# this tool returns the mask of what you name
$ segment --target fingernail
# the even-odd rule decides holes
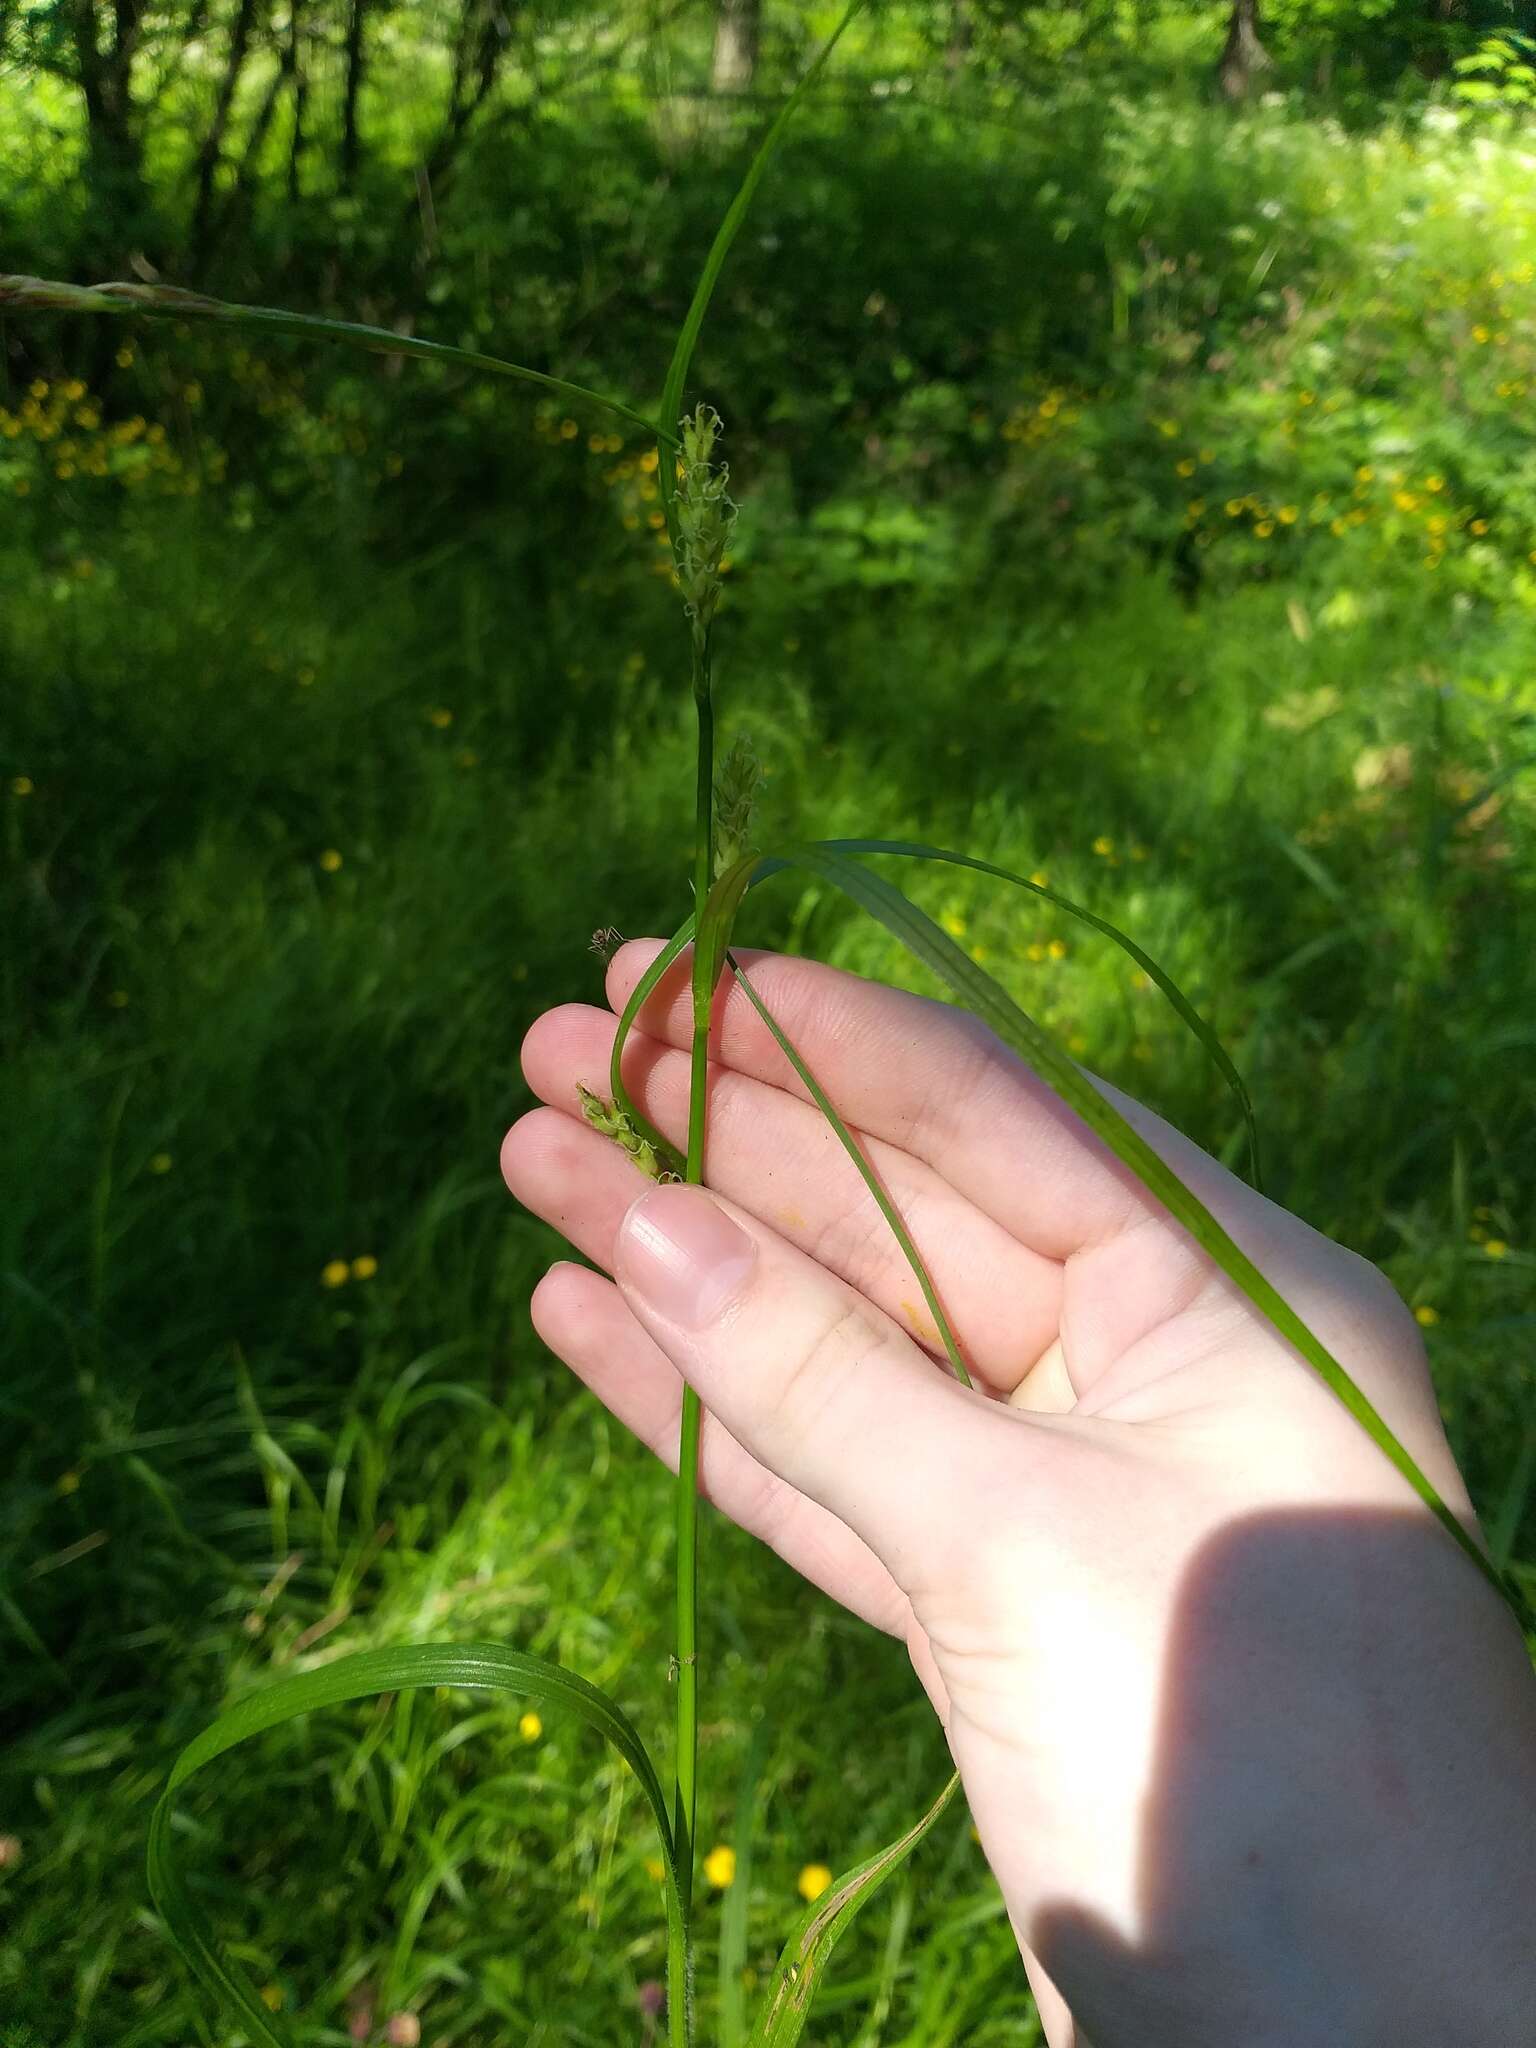
[[[616,1253],[616,1276],[662,1318],[685,1328],[698,1329],[710,1323],[749,1275],[757,1254],[754,1241],[699,1188],[668,1184],[645,1192],[631,1207],[620,1230]]]

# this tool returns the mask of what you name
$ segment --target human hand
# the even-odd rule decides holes
[[[920,1247],[977,1384],[968,1391],[947,1372],[910,1270],[831,1132],[738,988],[718,995],[705,1192],[638,1185],[622,1153],[579,1121],[576,1085],[604,1086],[616,1019],[580,1005],[548,1012],[527,1035],[523,1067],[543,1102],[507,1135],[502,1164],[511,1191],[617,1279],[558,1264],[533,1297],[539,1334],[644,1442],[673,1462],[684,1379],[705,1402],[702,1484],[715,1503],[856,1613],[903,1638],[943,1725],[1021,1945],[1052,2048],[1179,2048],[1536,2041],[1536,1983],[1527,1936],[1536,1883],[1536,1689],[1522,1644],[1499,1601],[1328,1389],[1101,1144],[1003,1045],[962,1013],[803,960],[744,956],[753,983],[867,1152]],[[1348,1369],[1448,1502],[1472,1527],[1471,1508],[1441,1428],[1416,1327],[1383,1276],[1240,1183],[1149,1111],[1105,1090]],[[686,1131],[691,1020],[685,955],[648,1002],[624,1056],[627,1083],[646,1116],[679,1144]],[[657,949],[641,941],[612,962],[607,995],[617,1011]]]

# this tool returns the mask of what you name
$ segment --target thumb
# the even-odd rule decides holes
[[[755,1219],[695,1186],[665,1185],[648,1190],[631,1206],[620,1228],[613,1269],[631,1310],[733,1437],[769,1470],[840,1517],[868,1543],[905,1591],[953,1548],[967,1522],[981,1465],[996,1472],[1006,1443],[1012,1475],[1031,1422],[1011,1410],[1006,1415],[943,1371],[880,1309]]]

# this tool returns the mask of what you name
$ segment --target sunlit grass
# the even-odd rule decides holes
[[[13,1333],[3,1412],[24,1445],[9,1481],[0,1562],[4,1618],[19,1646],[0,1683],[21,1735],[0,1776],[0,2004],[56,2043],[178,2047],[203,2026],[148,1922],[137,1877],[149,1804],[171,1756],[220,1703],[324,1650],[509,1634],[608,1685],[649,1733],[665,1692],[667,1481],[579,1403],[525,1334],[524,1301],[553,1239],[510,1210],[492,1171],[496,1138],[520,1104],[520,1030],[551,1000],[597,996],[593,926],[674,924],[687,835],[676,814],[692,772],[668,594],[620,578],[657,509],[644,459],[534,414],[537,460],[567,465],[553,579],[497,502],[447,534],[369,547],[350,464],[387,509],[390,454],[355,415],[252,372],[275,416],[294,422],[289,489],[85,497],[116,447],[72,378],[14,403],[1,445],[46,572],[38,578],[19,530],[0,625],[9,680],[2,831],[20,944],[5,950],[0,1091],[16,1192],[0,1220]],[[1335,262],[1333,293],[1253,344],[1261,415],[1233,381],[1208,446],[1209,379],[1160,357],[1151,284],[1126,317],[1152,354],[1078,398],[1045,368],[955,414],[899,406],[879,454],[845,455],[836,492],[807,521],[766,445],[753,536],[736,570],[751,598],[731,653],[731,722],[754,733],[770,774],[763,815],[774,838],[879,828],[961,846],[1088,903],[1133,932],[1210,1016],[1257,1098],[1273,1192],[1385,1264],[1425,1326],[1458,1454],[1503,1557],[1530,1565],[1535,1241],[1530,949],[1518,943],[1532,904],[1530,548],[1516,433],[1524,300],[1502,331],[1484,301],[1528,291],[1526,201],[1502,159],[1479,188],[1508,250],[1475,251],[1455,139],[1358,143],[1255,115],[1265,177],[1233,159],[1255,204],[1269,183],[1316,224],[1330,179],[1365,165],[1358,203],[1385,238],[1415,223],[1380,301],[1332,256],[1289,243],[1274,260],[1310,292],[1314,265]],[[633,1793],[591,1740],[551,1715],[477,1723],[470,1698],[344,1711],[274,1736],[184,1810],[222,1925],[275,2009],[344,2038],[365,2008],[376,2036],[400,2013],[431,2043],[635,2036],[663,1972],[653,1853]],[[841,1869],[901,1831],[943,1775],[942,1745],[912,1701],[900,1654],[867,1638],[711,1522],[702,1844],[718,1877],[738,1827],[733,1788],[765,1723],[764,1827],[749,1877],[704,1890],[703,2002],[716,1996],[712,1944],[724,1900],[747,1901],[747,1957],[761,1985],[801,1895],[808,1866]],[[1146,1098],[1236,1164],[1242,1131],[1198,1049],[1128,962],[1040,904],[938,872],[913,887],[940,924],[1074,1055]],[[1035,2037],[1007,1923],[958,1826],[916,1889],[853,1938],[820,2008],[829,2038],[855,2040],[871,2003],[889,2003],[887,2038],[1023,2045]],[[886,979],[901,956],[816,886],[745,917]],[[1212,534],[1202,583],[1183,590],[1156,565],[1171,538]],[[1458,367],[1476,401],[1445,425],[1432,371]],[[1377,446],[1433,410],[1452,448]],[[1042,486],[1068,464],[1084,496],[1062,513]],[[1217,174],[1191,149],[1187,196]]]

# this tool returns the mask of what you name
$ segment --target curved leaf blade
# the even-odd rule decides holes
[[[1244,1119],[1253,1185],[1262,1188],[1258,1130],[1252,1102],[1242,1077],[1213,1028],[1202,1017],[1174,980],[1135,940],[1106,919],[1045,885],[988,861],[922,843],[896,840],[843,839],[816,842],[827,850],[848,854],[883,854],[955,865],[979,872],[1034,893],[1112,940],[1148,975],[1199,1042],[1229,1088]]]
[[[681,1180],[685,1167],[683,1155],[639,1111],[623,1080],[621,1066],[623,1051],[641,1009],[668,969],[693,939],[695,919],[690,916],[656,956],[631,992],[620,1015],[610,1058],[610,1096],[637,1129],[652,1145],[669,1170]]]
[[[240,2017],[262,2048],[291,2048],[290,2041],[236,1962],[227,1956],[187,1888],[173,1845],[175,1794],[198,1770],[252,1737],[324,1707],[414,1688],[444,1686],[495,1691],[536,1698],[571,1711],[613,1744],[635,1775],[655,1821],[666,1867],[669,1952],[681,1965],[675,1982],[686,1979],[687,1933],[681,1912],[671,1826],[661,1784],[642,1739],[622,1710],[600,1688],[546,1660],[490,1644],[406,1646],[358,1653],[281,1680],[238,1702],[194,1739],[177,1759],[151,1820],[147,1858],[148,1884],[156,1907],[193,1972],[214,1998]]]
[[[664,382],[660,416],[671,440],[681,409],[684,386],[702,326],[724,263],[745,219],[757,189],[777,149],[787,125],[865,0],[852,0],[838,24],[782,106],[747,169],[740,186],[715,235],[677,339]],[[664,461],[657,470],[670,527],[673,520],[674,477]]]
[[[801,1917],[782,1952],[751,2035],[748,2048],[792,2048],[805,2027],[821,1974],[840,1938],[871,1898],[933,1828],[952,1800],[961,1780],[956,1772],[924,1815],[900,1838],[838,1879]]]
[[[904,1222],[865,1155],[808,1066],[758,994],[737,959],[728,953],[726,958],[740,986],[854,1164],[912,1270],[956,1377],[968,1387],[973,1383],[933,1281]]]
[[[814,846],[791,848],[771,865],[794,865],[831,883],[872,916],[956,993],[960,1001],[1012,1047],[1139,1179],[1286,1340],[1310,1364],[1524,1625],[1525,1602],[1519,1586],[1485,1555],[1352,1377],[1237,1245],[1213,1215],[1111,1103],[1095,1089],[1048,1031],[1021,1009],[993,978],[896,887],[855,859]]]
[[[240,329],[335,342],[373,353],[409,356],[532,383],[582,404],[590,404],[621,417],[633,427],[675,447],[676,433],[619,402],[592,390],[500,358],[363,324],[223,301],[174,287],[123,282],[87,286],[20,275],[0,275],[0,316],[9,311],[60,312],[97,315],[133,315],[208,322]]]

